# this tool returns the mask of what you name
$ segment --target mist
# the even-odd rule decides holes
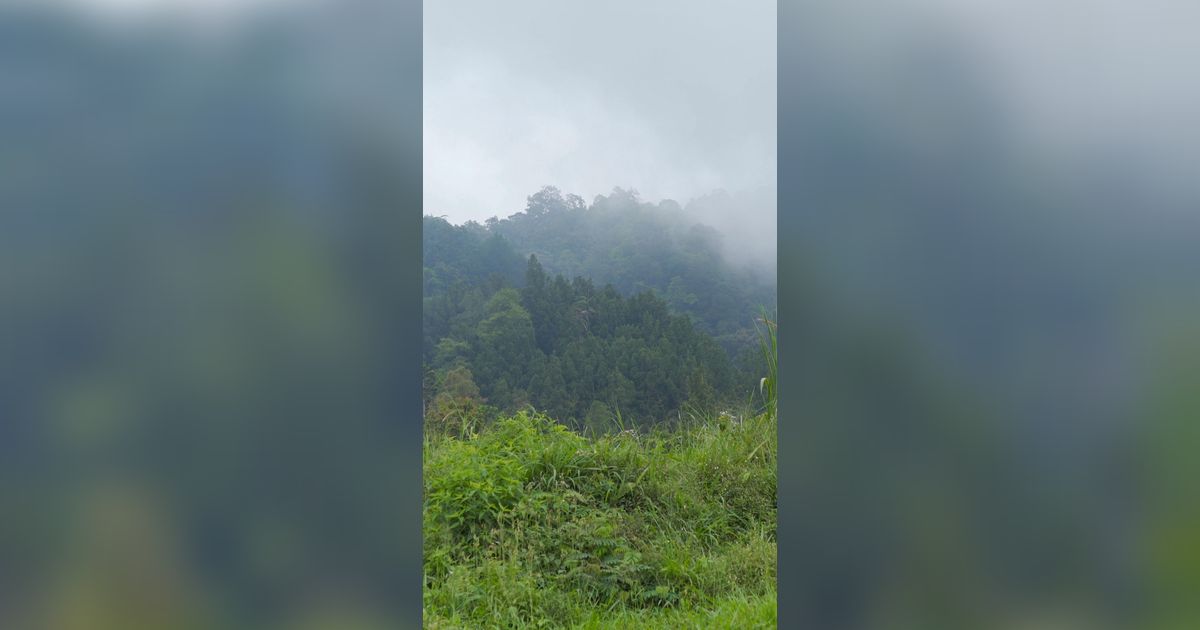
[[[526,197],[548,184],[590,200],[617,187],[636,190],[644,202],[672,199],[696,214],[696,220],[721,230],[731,260],[774,266],[776,116],[775,2],[708,2],[701,11],[682,1],[618,2],[583,7],[543,1],[507,5],[469,0],[426,3],[424,29],[424,213],[445,216],[454,223],[506,216],[524,209]],[[710,196],[717,190],[727,191],[727,201]]]

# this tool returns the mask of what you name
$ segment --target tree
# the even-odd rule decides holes
[[[527,370],[539,352],[535,343],[533,324],[528,312],[521,306],[518,293],[513,289],[503,289],[496,292],[488,302],[486,308],[487,315],[478,328],[475,365],[481,377],[489,382],[505,378],[510,384],[528,382]]]
[[[535,407],[543,410],[553,416],[566,420],[576,415],[573,402],[568,393],[566,383],[562,375],[560,360],[553,356],[543,362],[540,370],[533,378],[531,384],[531,393]]]
[[[527,198],[527,203],[526,214],[530,217],[538,217],[550,212],[565,210],[567,206],[560,190],[552,186],[545,186],[541,190]]]
[[[442,378],[438,395],[456,399],[465,399],[482,402],[479,390],[475,383],[470,369],[465,366],[457,366],[447,371]]]

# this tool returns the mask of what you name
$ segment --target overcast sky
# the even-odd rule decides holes
[[[438,0],[424,4],[424,158],[425,212],[458,222],[507,216],[524,208],[526,196],[549,184],[588,200],[617,186],[637,189],[644,200],[674,199],[682,203],[716,189],[773,196],[775,183],[776,125],[776,3],[772,0],[624,0],[586,3],[560,0]],[[774,203],[742,218],[768,227],[774,240]]]

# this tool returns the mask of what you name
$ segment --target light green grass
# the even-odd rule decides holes
[[[425,624],[427,628],[763,628],[775,627],[776,525],[776,424],[773,412],[735,422],[728,418],[698,419],[676,429],[584,437],[541,415],[521,412],[465,437],[428,434],[424,446]]]

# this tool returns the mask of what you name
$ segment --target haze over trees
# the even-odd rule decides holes
[[[601,428],[617,416],[641,424],[666,420],[689,408],[710,411],[717,405],[745,404],[763,373],[756,352],[755,316],[774,305],[774,289],[767,271],[734,265],[721,254],[720,236],[714,229],[689,221],[687,212],[672,200],[651,204],[640,201],[635,192],[616,189],[608,196],[599,195],[589,207],[580,197],[547,187],[530,196],[526,209],[507,218],[455,226],[441,218],[424,218],[424,353],[427,409],[444,416],[457,402],[472,401],[510,412],[528,404],[566,422]]]

